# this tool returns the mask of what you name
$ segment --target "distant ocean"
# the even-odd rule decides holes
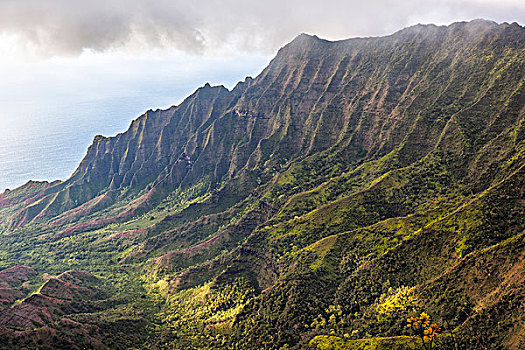
[[[12,189],[30,180],[45,180],[66,179],[71,175],[85,154],[95,135],[100,134],[107,136],[113,135],[126,130],[132,119],[137,117],[149,108],[164,107],[168,106],[170,99],[165,96],[156,97],[136,98],[110,97],[106,100],[88,101],[65,101],[57,105],[25,105],[16,110],[5,109],[1,112],[10,114],[2,118],[2,136],[0,140],[0,193],[6,188]],[[172,101],[177,102],[174,97]]]
[[[5,188],[13,189],[30,180],[65,180],[72,174],[85,154],[95,135],[111,136],[126,130],[132,121],[149,109],[166,108],[179,103],[199,86],[203,86],[206,81],[201,71],[198,76],[182,79],[168,76],[161,80],[132,81],[130,87],[117,85],[112,91],[109,80],[105,82],[104,94],[95,98],[85,98],[83,91],[70,91],[67,98],[53,97],[53,91],[46,91],[45,98],[29,96],[18,93],[15,98],[6,91],[0,92],[0,194]],[[265,59],[260,58],[251,65],[245,64],[222,71],[210,77],[212,84],[220,82],[230,88],[239,80],[250,74],[258,73]],[[29,89],[31,94],[35,94],[34,89]]]

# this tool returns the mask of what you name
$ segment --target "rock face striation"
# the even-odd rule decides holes
[[[206,84],[178,105],[165,110],[149,111],[132,122],[127,131],[110,138],[97,135],[74,174],[65,182],[43,183],[32,182],[0,196],[0,225],[7,235],[0,247],[9,262],[17,259],[37,270],[80,268],[108,276],[138,280],[148,296],[157,295],[167,299],[161,322],[166,328],[161,337],[152,336],[144,346],[164,344],[182,347],[240,348],[341,346],[345,332],[354,338],[391,337],[388,344],[410,340],[403,323],[413,310],[426,310],[457,336],[441,336],[443,348],[474,348],[486,342],[517,349],[523,344],[524,314],[519,307],[524,299],[523,281],[525,126],[525,30],[522,26],[478,20],[445,26],[417,25],[384,37],[351,39],[333,42],[302,34],[285,46],[259,75],[239,83],[232,90]],[[46,284],[58,294],[62,284],[59,278]],[[28,254],[35,249],[46,251],[46,260]],[[78,254],[77,245],[89,247],[89,253]],[[98,345],[105,344],[102,336],[90,335]],[[29,243],[17,248],[17,239],[24,239]],[[63,293],[82,293],[82,286]],[[127,272],[111,270],[122,265]],[[316,337],[329,333],[334,337]]]

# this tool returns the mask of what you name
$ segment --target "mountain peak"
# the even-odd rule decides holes
[[[304,32],[300,34],[296,37],[296,39],[309,40],[321,40],[318,36],[314,34],[311,34],[305,33]]]
[[[493,27],[498,26],[498,23],[494,21],[481,18],[480,18],[469,21],[463,22],[458,22],[460,23],[464,23],[469,26],[480,26]]]
[[[291,44],[295,43],[298,44],[310,44],[318,42],[329,42],[328,40],[319,38],[317,35],[308,34],[303,32],[294,38],[290,43]]]
[[[279,50],[279,54],[285,54],[285,56],[291,55],[294,56],[301,56],[318,49],[326,46],[326,44],[330,44],[332,42],[327,40],[317,37],[319,36],[302,33],[296,37],[289,43]]]
[[[208,82],[206,82],[203,86],[197,89],[198,91],[203,90],[205,91],[219,89],[225,89],[227,88],[223,85],[213,85],[213,86]]]

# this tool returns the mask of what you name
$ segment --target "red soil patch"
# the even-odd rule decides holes
[[[97,293],[93,289],[80,286],[67,282],[62,281],[58,278],[50,278],[44,285],[40,291],[40,294],[51,297],[59,299],[66,299],[71,300],[76,296],[81,295],[82,297],[95,295]]]
[[[97,279],[90,274],[78,271],[69,271],[55,278],[50,278],[42,287],[39,293],[31,295],[21,303],[4,310],[0,311],[0,326],[30,329],[35,329],[59,320],[62,315],[73,312],[76,306],[74,300],[90,299],[96,296],[99,290],[92,287],[80,285]]]
[[[139,236],[144,234],[147,233],[148,229],[149,229],[155,226],[153,225],[147,227],[138,229],[116,232],[106,237],[105,240],[117,239],[124,238],[131,238]]]
[[[159,257],[154,260],[157,267],[163,266],[169,269],[172,268],[171,260],[178,255],[192,255],[197,253],[210,246],[216,242],[220,239],[226,236],[227,231],[222,231],[213,237],[205,241],[187,248],[177,251],[168,253],[163,255]]]
[[[23,294],[20,290],[13,288],[0,288],[0,302],[8,303],[12,303],[17,299],[24,297],[24,292]]]
[[[94,198],[78,207],[72,209],[61,214],[57,219],[52,222],[54,224],[59,224],[72,221],[80,217],[89,215],[104,207],[109,204],[113,201],[111,197],[107,191],[106,193]]]
[[[0,271],[0,282],[23,282],[28,280],[37,274],[35,270],[29,267],[20,266],[16,266]]]
[[[85,223],[70,226],[64,230],[60,231],[58,235],[60,237],[66,237],[71,235],[74,233],[82,232],[97,229],[109,224],[116,222],[116,218],[112,217],[112,218],[103,219],[90,221]]]
[[[4,195],[0,195],[0,208],[5,207],[11,206],[10,202],[9,201]]]
[[[58,299],[53,298],[38,294],[35,294],[28,298],[22,303],[0,312],[0,326],[7,326],[21,328],[34,328],[38,325],[43,325],[54,321],[52,314],[57,311],[64,302]]]

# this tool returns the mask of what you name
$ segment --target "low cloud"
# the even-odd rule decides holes
[[[47,56],[76,55],[87,49],[98,52],[113,50],[128,50],[143,51],[159,49],[174,49],[193,54],[207,54],[217,52],[256,52],[271,53],[302,31],[330,39],[340,39],[355,36],[369,36],[389,34],[404,27],[418,22],[444,24],[459,20],[485,18],[497,21],[525,23],[525,3],[521,0],[502,0],[498,1],[478,0],[457,1],[451,0],[399,0],[395,2],[384,0],[355,1],[351,0],[274,0],[258,1],[234,0],[202,0],[198,1],[178,0],[98,0],[82,1],[60,0],[5,0],[0,2],[0,34],[12,36],[34,51]]]

